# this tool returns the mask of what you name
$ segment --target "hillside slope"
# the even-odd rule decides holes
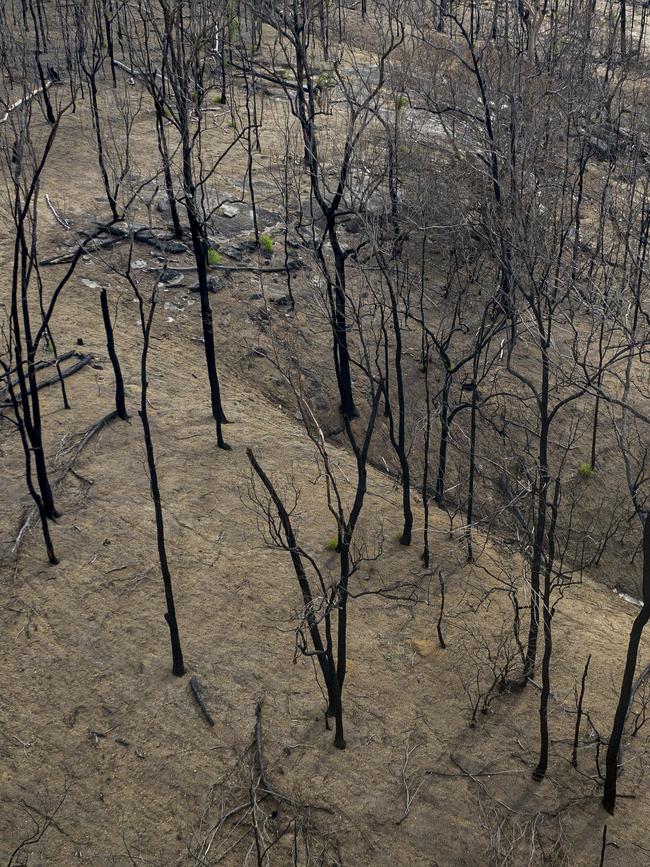
[[[447,521],[434,514],[433,571],[423,575],[417,544],[406,550],[398,545],[399,495],[389,478],[372,470],[362,532],[369,543],[381,533],[384,551],[373,567],[372,585],[399,577],[416,583],[426,604],[364,596],[351,602],[350,661],[345,697],[348,749],[339,753],[323,724],[323,702],[309,659],[294,660],[293,616],[299,597],[288,556],[267,549],[247,494],[249,471],[244,449],[253,448],[269,474],[283,486],[292,472],[301,493],[296,522],[302,543],[328,569],[336,569],[335,555],[325,547],[335,532],[310,442],[301,428],[227,366],[222,371],[231,453],[215,450],[196,315],[171,323],[161,304],[151,354],[151,411],[179,620],[189,674],[181,680],[172,676],[140,422],[137,417],[139,332],[132,298],[120,299],[118,340],[133,418],[130,423],[114,421],[89,443],[57,492],[62,515],[53,532],[61,565],[48,567],[36,529],[28,536],[16,560],[9,553],[25,499],[16,435],[3,423],[2,603],[0,607],[2,664],[0,853],[6,858],[65,797],[48,830],[31,848],[30,864],[218,863],[254,863],[254,840],[249,822],[214,843],[205,861],[193,860],[221,813],[242,804],[241,761],[253,735],[256,702],[261,702],[267,779],[295,803],[312,804],[310,832],[314,841],[338,840],[342,864],[405,865],[511,863],[542,863],[597,864],[604,820],[594,776],[593,748],[582,750],[578,774],[568,764],[574,720],[573,690],[588,654],[592,654],[585,706],[598,699],[592,722],[606,737],[634,607],[589,580],[568,591],[557,613],[552,715],[553,758],[549,778],[540,786],[530,780],[537,745],[535,687],[496,699],[472,729],[462,682],[469,686],[475,673],[463,636],[492,631],[499,618],[499,602],[472,614],[473,603],[490,584],[481,566],[521,569],[487,543],[477,567],[466,566],[462,544],[447,539]],[[86,429],[112,408],[112,375],[105,352],[95,291],[80,282],[96,272],[80,270],[57,312],[56,333],[61,352],[81,338],[97,362],[68,380],[72,409],[64,411],[55,387],[43,392],[50,462],[54,465],[65,436]],[[643,781],[629,774],[616,819],[609,822],[607,864],[648,864],[643,831],[649,821],[650,795]],[[439,568],[446,579],[445,652],[435,643]],[[216,725],[209,729],[191,697],[189,675],[198,676]],[[342,477],[355,478],[349,453],[332,448]],[[402,773],[408,747],[416,747],[405,770],[413,800],[407,818]],[[290,849],[270,851],[271,863],[288,864]]]

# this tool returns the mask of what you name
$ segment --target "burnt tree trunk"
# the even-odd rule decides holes
[[[650,518],[646,516],[644,525],[643,542],[644,559],[643,568],[643,606],[635,619],[631,629],[621,689],[606,756],[606,773],[604,786],[603,807],[613,816],[616,802],[617,780],[619,769],[619,754],[626,716],[628,712],[639,647],[644,628],[650,619]]]
[[[117,413],[120,419],[127,420],[129,417],[126,409],[124,383],[118,356],[115,347],[113,329],[109,310],[107,293],[106,289],[102,289],[100,295],[100,299],[103,321],[106,335],[107,349],[113,368],[115,380],[115,401]]]

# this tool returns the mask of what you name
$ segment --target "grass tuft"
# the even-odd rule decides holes
[[[583,462],[579,465],[578,472],[579,476],[584,479],[590,479],[594,475],[595,471],[591,463],[587,462]]]
[[[218,265],[222,263],[222,258],[219,252],[214,248],[210,247],[208,250],[208,266],[213,267]]]

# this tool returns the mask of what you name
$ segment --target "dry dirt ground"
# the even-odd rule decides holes
[[[187,677],[173,678],[140,422],[136,415],[140,338],[134,301],[99,261],[82,262],[57,309],[54,330],[60,352],[82,340],[96,363],[67,380],[72,409],[65,412],[55,387],[43,392],[47,452],[54,476],[66,439],[85,430],[112,408],[112,374],[104,345],[97,291],[81,280],[110,283],[132,420],[112,423],[90,443],[56,492],[61,517],[52,530],[61,565],[48,567],[36,528],[29,534],[16,557],[10,551],[27,501],[17,437],[6,422],[0,423],[1,498],[0,639],[3,673],[0,709],[0,854],[4,860],[59,808],[44,836],[19,855],[18,863],[120,865],[136,864],[257,863],[249,821],[229,836],[218,836],[203,862],[194,858],[223,812],[238,807],[248,795],[237,775],[253,734],[256,704],[261,701],[266,776],[293,804],[310,804],[314,847],[337,841],[344,865],[472,865],[545,863],[598,864],[604,822],[608,823],[607,865],[650,865],[650,793],[646,779],[646,728],[627,751],[619,808],[612,820],[600,808],[593,746],[582,749],[577,773],[569,765],[575,706],[573,693],[588,654],[592,655],[585,705],[598,732],[608,734],[634,607],[588,577],[565,594],[556,614],[552,709],[552,760],[547,781],[535,785],[529,775],[536,761],[538,691],[534,688],[497,698],[475,727],[468,727],[468,698],[474,668],[468,652],[468,632],[490,634],[499,618],[499,601],[472,616],[470,603],[490,584],[480,566],[520,571],[522,567],[487,541],[477,568],[465,565],[463,545],[447,538],[447,521],[433,512],[433,580],[422,572],[418,547],[399,547],[399,494],[387,476],[372,470],[361,532],[370,544],[380,535],[385,550],[371,571],[357,577],[357,589],[398,578],[416,583],[429,603],[413,604],[364,595],[351,603],[349,672],[344,695],[348,748],[337,752],[323,722],[323,700],[309,659],[294,660],[294,615],[300,599],[287,556],[267,549],[248,496],[249,472],[244,449],[251,446],[268,473],[283,486],[293,475],[302,493],[296,521],[301,541],[327,570],[336,570],[336,555],[325,548],[335,532],[311,444],[299,423],[261,393],[240,362],[247,339],[222,309],[247,304],[253,280],[231,280],[213,302],[231,453],[217,452],[210,416],[197,302],[183,289],[161,293],[150,360],[150,408]],[[101,209],[94,162],[75,118],[57,144],[42,190],[58,191],[57,204],[78,220]],[[444,570],[447,591],[444,652],[435,641],[438,569]],[[189,676],[198,676],[216,725],[210,729],[191,698]],[[63,230],[42,210],[41,247],[56,252]],[[349,453],[332,446],[341,477],[355,478]],[[413,802],[405,819],[404,750],[416,746],[407,770]],[[9,236],[3,228],[0,239],[5,293]],[[292,864],[289,849],[269,852],[272,864]]]

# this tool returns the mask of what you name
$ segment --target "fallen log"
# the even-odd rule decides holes
[[[262,266],[253,264],[249,265],[216,265],[208,267],[208,272],[218,271],[227,272],[252,272],[259,273],[284,274],[298,270],[302,267],[302,263],[294,260],[290,262],[285,266]],[[196,265],[174,265],[173,269],[177,271],[186,272],[197,271]],[[147,269],[150,270],[160,270],[158,269]]]

